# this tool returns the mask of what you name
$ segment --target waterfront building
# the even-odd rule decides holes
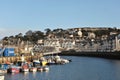
[[[97,36],[92,32],[89,32],[88,34],[88,38],[93,39]]]
[[[79,37],[82,37],[82,32],[80,28],[78,32]]]
[[[116,45],[115,51],[116,49],[116,51],[120,51],[120,33],[119,35],[115,37]]]

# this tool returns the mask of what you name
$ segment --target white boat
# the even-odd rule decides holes
[[[58,64],[65,64],[70,62],[71,61],[66,59],[60,58],[61,57],[57,55],[56,57],[55,55],[55,62]]]
[[[22,68],[22,72],[29,72],[29,68]]]
[[[0,69],[0,74],[2,74],[7,73],[7,70]]]
[[[0,74],[0,80],[4,80],[5,76],[2,74]]]
[[[37,70],[38,71],[42,72],[43,70],[43,68],[42,67],[38,67]]]
[[[40,66],[40,61],[38,60],[33,60],[33,67]]]
[[[32,67],[28,70],[30,70],[30,72],[36,72],[37,70],[37,68],[36,67]]]
[[[44,68],[43,66],[43,71],[49,71],[49,67],[45,66]]]

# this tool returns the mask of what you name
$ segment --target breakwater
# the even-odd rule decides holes
[[[59,54],[59,55],[63,56],[61,55],[66,56],[81,56],[94,57],[99,57],[103,58],[116,59],[120,59],[120,52],[76,52],[68,51],[64,51]]]
[[[9,62],[13,63],[19,60],[21,60],[21,56],[14,56],[12,57],[0,57],[0,64],[3,63]],[[42,55],[37,55],[33,56],[24,56],[24,58],[26,61],[30,61],[35,59],[39,59]]]

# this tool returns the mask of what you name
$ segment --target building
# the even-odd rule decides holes
[[[88,38],[92,39],[96,37],[96,36],[93,32],[89,32],[88,34]]]
[[[115,42],[116,40],[116,46],[115,50],[118,51],[120,51],[120,33],[117,37],[116,35]]]

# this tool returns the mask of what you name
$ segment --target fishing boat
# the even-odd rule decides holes
[[[56,64],[54,59],[52,58],[48,58],[47,63],[47,65],[52,65]]]
[[[29,68],[22,68],[22,70],[20,71],[25,72],[29,72]]]
[[[10,64],[4,63],[5,64],[0,64],[0,73],[7,73],[8,68],[9,70]]]
[[[57,55],[56,57],[55,55],[55,60],[56,64],[65,64],[70,62],[71,60],[64,59]]]
[[[37,68],[36,67],[32,67],[28,70],[31,72],[36,72],[37,70]]]
[[[7,70],[1,69],[0,70],[0,74],[8,73],[7,72]]]
[[[0,74],[0,80],[4,80],[5,76],[2,74]]]
[[[33,67],[40,66],[40,61],[38,60],[33,60]]]
[[[49,67],[48,66],[44,66],[43,69],[43,71],[49,71]]]
[[[38,67],[37,70],[38,71],[42,72],[43,71],[43,67]]]
[[[27,63],[23,64],[23,65],[21,69],[22,72],[28,72],[29,71],[29,67]]]
[[[13,73],[19,73],[20,71],[20,67],[16,66],[14,66],[12,65],[8,70],[8,72]]]

